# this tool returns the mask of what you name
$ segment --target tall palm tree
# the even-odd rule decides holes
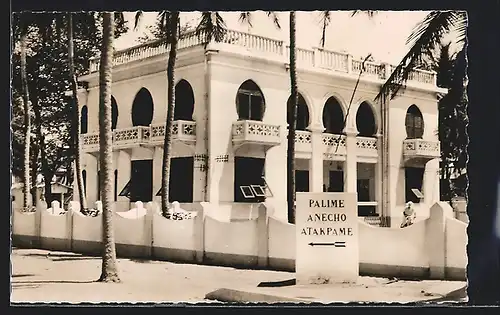
[[[24,125],[24,167],[23,180],[24,184],[23,189],[23,205],[24,209],[27,209],[29,205],[30,177],[30,134],[31,130],[30,109],[29,91],[27,78],[26,61],[29,23],[28,16],[29,13],[22,13],[18,15],[20,41],[20,52],[21,58],[20,62],[21,66],[21,78],[22,90]]]
[[[163,215],[166,216],[168,211],[169,199],[169,183],[170,175],[171,153],[173,121],[175,109],[175,66],[177,54],[177,50],[179,21],[179,11],[173,11],[166,19],[168,26],[167,40],[170,44],[170,48],[167,69],[167,80],[168,88],[167,95],[168,99],[167,110],[167,117],[165,125],[165,134],[163,148],[162,175],[161,198],[161,206]]]
[[[295,184],[295,138],[297,114],[298,92],[297,84],[296,61],[296,20],[295,11],[290,11],[289,17],[290,39],[290,51],[289,55],[291,92],[291,99],[289,111],[290,117],[288,132],[287,159],[287,210],[289,223],[295,223],[295,201],[296,197]]]
[[[73,15],[70,11],[67,15],[67,25],[68,47],[68,62],[71,81],[72,97],[73,105],[72,103],[73,115],[73,131],[75,158],[76,178],[80,205],[82,210],[86,210],[88,208],[84,189],[82,173],[81,159],[80,130],[80,124],[79,103],[77,95],[77,81],[75,72],[74,57],[73,28]]]
[[[109,12],[102,13],[103,21],[103,38],[101,50],[99,76],[100,95],[99,98],[99,118],[100,154],[100,182],[103,211],[103,239],[102,270],[101,275],[98,281],[105,282],[120,282],[116,258],[116,254],[113,225],[113,204],[114,198],[112,188],[112,180],[113,176],[112,163],[112,134],[111,123],[112,119],[111,98],[112,70],[114,43],[114,30],[115,24],[113,13]]]
[[[465,11],[432,11],[419,23],[415,27],[407,40],[407,44],[412,46],[381,88],[375,100],[381,99],[384,96],[394,98],[402,87],[404,88],[412,70],[422,65],[425,58],[430,55],[441,43],[446,36],[450,35],[450,32],[454,31],[456,36],[455,43],[459,52],[466,48],[467,14]]]

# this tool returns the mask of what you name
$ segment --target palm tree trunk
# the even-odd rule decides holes
[[[44,194],[47,205],[49,207],[52,200],[51,183],[53,174],[50,170],[47,157],[45,143],[45,138],[42,132],[42,124],[41,111],[40,107],[36,98],[35,97],[32,103],[33,111],[35,115],[34,125],[35,125],[36,132],[39,143],[40,159],[42,166],[42,172],[44,179]],[[34,178],[35,182],[37,180]],[[33,166],[36,168],[36,165]]]
[[[297,115],[298,92],[297,89],[296,64],[296,46],[295,37],[296,39],[295,31],[295,12],[291,10],[290,15],[290,62],[290,71],[291,93],[290,113],[291,119],[289,127],[287,153],[287,189],[288,219],[289,223],[295,223],[295,198],[296,194],[295,189],[295,135]]]
[[[76,178],[79,195],[80,208],[84,210],[88,209],[84,188],[83,181],[81,162],[80,129],[80,125],[79,104],[77,94],[77,81],[75,73],[74,58],[73,29],[72,13],[68,13],[67,18],[68,28],[67,32],[68,40],[68,61],[71,80],[71,85],[73,97],[73,126],[72,130],[74,139],[73,144],[74,146],[75,158]]]
[[[36,139],[35,138],[33,142],[32,152],[30,157],[31,161],[31,175],[30,175],[33,180],[31,182],[31,193],[32,205],[36,205],[37,204],[36,195],[37,185],[36,181],[37,175],[37,168],[39,149]]]
[[[169,188],[170,166],[170,156],[171,152],[170,149],[172,141],[172,133],[173,121],[175,106],[175,66],[177,50],[178,32],[178,26],[179,11],[174,11],[171,16],[169,23],[170,24],[169,31],[171,32],[170,41],[170,49],[167,69],[168,93],[167,118],[165,128],[165,134],[163,152],[162,173],[161,202],[162,212],[165,217],[167,215],[169,200]]]
[[[23,193],[23,205],[24,209],[27,209],[29,204],[30,178],[30,131],[31,127],[30,123],[30,115],[29,92],[28,84],[27,80],[26,63],[27,30],[24,30],[21,36],[20,44],[21,54],[21,77],[23,93],[24,127],[24,170],[24,174],[23,182],[24,180]]]
[[[102,271],[101,275],[98,281],[105,282],[120,282],[116,258],[116,254],[113,225],[113,204],[114,198],[112,188],[113,179],[112,168],[112,134],[111,123],[112,119],[111,98],[112,70],[114,43],[114,22],[113,13],[105,12],[103,15],[103,37],[100,61],[99,78],[100,91],[99,110],[100,162],[100,182],[103,213],[103,236]]]

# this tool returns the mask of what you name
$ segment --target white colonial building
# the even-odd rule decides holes
[[[288,60],[289,50],[284,41],[229,30],[222,42],[205,45],[192,32],[180,39],[176,71],[176,103],[170,192],[171,200],[180,201],[186,209],[191,204],[205,201],[227,218],[247,217],[256,210],[255,204],[265,200],[273,209],[276,217],[286,219],[286,190],[287,104],[290,94],[290,85]],[[443,91],[436,87],[436,74],[420,70],[413,73],[403,94],[385,104],[374,101],[379,89],[393,69],[392,65],[368,62],[349,109],[349,105],[359,74],[362,62],[348,54],[314,48],[298,48],[297,53],[299,100],[296,142],[296,191],[335,191],[357,192],[359,215],[378,217],[399,226],[405,201],[415,201],[418,216],[427,217],[432,204],[439,200],[439,156],[437,95]],[[159,200],[164,132],[167,103],[167,82],[166,69],[168,54],[165,44],[160,41],[141,45],[117,52],[114,58],[113,83],[113,139],[115,178],[114,185],[117,212],[129,209],[130,202]],[[92,59],[90,73],[78,79],[88,83],[88,89],[80,91],[83,169],[87,200],[91,203],[99,199],[98,131],[99,107],[98,59]]]

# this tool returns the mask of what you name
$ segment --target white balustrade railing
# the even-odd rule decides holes
[[[405,139],[403,146],[403,153],[406,155],[418,155],[434,157],[440,157],[440,141],[431,141],[420,139]]]
[[[297,47],[296,51],[297,65],[303,67],[314,67],[330,69],[336,71],[359,74],[362,64],[361,60],[352,59],[349,54],[319,49],[306,49]],[[280,58],[286,63],[289,61],[289,48],[283,41],[270,38],[234,30],[228,30],[220,42],[227,44],[243,47],[250,51],[263,52],[270,56],[274,55]],[[115,53],[113,60],[115,66],[168,53],[168,46],[164,40],[157,40],[150,42],[135,46]],[[384,80],[390,75],[396,66],[366,61],[364,75],[373,77]],[[206,39],[206,37],[193,31],[182,35],[178,43],[178,49],[184,49],[196,46],[202,44]],[[432,85],[436,85],[436,72],[421,70],[413,70],[409,76],[409,81],[422,83]],[[92,58],[90,61],[90,73],[98,71],[99,65],[99,58]]]

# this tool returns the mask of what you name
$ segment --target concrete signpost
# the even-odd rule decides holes
[[[359,275],[359,244],[356,193],[320,193],[298,192],[296,206],[296,278],[297,284],[320,284],[356,282]]]

